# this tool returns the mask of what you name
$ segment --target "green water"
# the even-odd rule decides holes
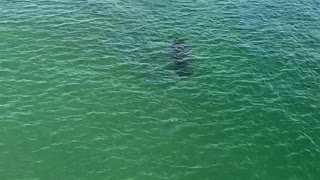
[[[178,180],[311,180],[320,178],[320,2],[315,0],[269,0],[265,1],[207,0],[38,0],[32,1],[0,0],[0,180],[7,180]],[[168,52],[172,41],[176,37],[184,37],[192,50],[191,61],[192,76],[185,78],[179,77],[171,67],[172,63]]]

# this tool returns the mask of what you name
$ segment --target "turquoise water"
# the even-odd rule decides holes
[[[302,180],[318,179],[320,175],[320,92],[320,2],[313,0],[269,0],[265,1],[207,0],[80,0],[38,0],[30,1],[0,0],[0,180],[119,180],[124,179],[147,180]],[[186,38],[192,50],[191,59],[192,76],[180,78],[173,69],[169,53],[171,42],[176,37]]]

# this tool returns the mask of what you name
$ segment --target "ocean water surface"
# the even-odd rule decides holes
[[[320,175],[320,2],[315,0],[269,0],[263,1],[251,0],[64,0],[0,0],[0,180],[197,180],[317,180]],[[186,39],[186,43],[191,47],[190,64],[192,75],[181,78],[172,67],[172,60],[169,53],[172,40],[177,37]]]

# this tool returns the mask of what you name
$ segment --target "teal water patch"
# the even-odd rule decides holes
[[[181,0],[175,1],[166,0],[157,2],[143,0],[135,1],[85,0],[74,2],[69,0],[21,2],[2,0],[0,7],[0,178],[5,180],[18,179],[72,180],[87,179],[223,179],[229,180],[268,179],[316,179],[319,175],[319,115],[320,99],[319,91],[320,71],[319,3],[310,0],[302,2],[296,1],[208,1],[204,0],[190,1]],[[191,48],[191,66],[193,74],[187,78],[180,78],[173,69],[169,52],[172,41],[175,37],[186,38]]]

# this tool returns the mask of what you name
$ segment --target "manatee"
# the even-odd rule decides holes
[[[186,41],[185,39],[177,38],[175,38],[172,43],[171,48],[171,57],[174,64],[177,75],[182,76],[187,76],[191,75],[190,64],[190,48],[187,46]]]

